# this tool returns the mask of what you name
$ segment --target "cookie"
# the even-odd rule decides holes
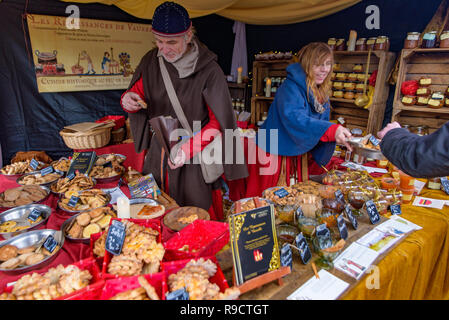
[[[6,261],[10,259],[15,258],[18,254],[18,248],[12,245],[4,245],[4,246],[0,248],[0,261]]]
[[[105,209],[101,208],[97,208],[97,209],[92,210],[88,212],[88,213],[92,219],[97,218],[99,216],[103,215],[103,210]]]
[[[1,264],[0,265],[0,269],[13,269],[20,265],[21,264],[21,260],[19,258],[15,257],[16,258],[12,258],[6,261]]]
[[[89,213],[82,213],[77,216],[76,221],[80,226],[84,227],[88,225],[91,221],[91,215],[90,217]]]
[[[83,232],[82,234],[83,238],[90,238],[91,233],[92,234],[101,232],[102,229],[101,228],[98,224],[94,223],[91,223],[91,224],[84,228]]]
[[[69,237],[74,238],[80,238],[82,234],[83,230],[83,227],[81,226],[75,221],[75,222],[67,233]]]
[[[45,258],[44,254],[40,253],[34,253],[26,258],[25,263],[26,265],[30,266],[38,263],[44,259]]]

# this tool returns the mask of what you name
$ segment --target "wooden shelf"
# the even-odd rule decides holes
[[[438,113],[449,114],[449,109],[448,107],[444,107],[436,109],[428,107],[422,106],[406,106],[401,103],[400,106],[396,107],[403,111],[408,111],[423,112]]]
[[[291,63],[293,60],[293,58],[289,59],[275,60],[255,60],[254,63],[260,63],[269,64],[286,63]]]
[[[242,83],[240,84],[233,82],[228,82],[228,87],[232,88],[236,88],[245,89],[247,87],[246,83]]]
[[[345,103],[352,104],[355,106],[353,107],[357,107],[360,108],[354,104],[355,100],[356,99],[352,99],[336,98],[330,98],[330,101],[333,102],[340,102]]]
[[[257,100],[273,101],[274,99],[274,97],[269,97],[259,96],[255,96],[257,97],[252,97],[252,99]]]

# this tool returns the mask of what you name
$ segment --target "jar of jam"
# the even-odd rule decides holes
[[[366,74],[362,73],[357,75],[359,76],[357,77],[359,82],[364,82],[365,80],[365,75]],[[369,73],[367,76],[367,80],[369,79],[370,75]]]
[[[344,99],[353,100],[355,96],[355,95],[354,91],[349,90],[345,92],[344,95]]]
[[[337,73],[333,72],[331,74],[331,79],[332,81],[336,80],[336,74]]]
[[[429,96],[421,96],[417,98],[416,105],[421,106],[425,106],[427,105],[429,100]]]
[[[417,48],[419,44],[419,40],[420,34],[419,32],[409,32],[408,31],[407,36],[404,42],[404,48],[406,49],[410,49]]]
[[[345,90],[349,90],[351,91],[355,90],[356,84],[352,82],[345,82],[344,84],[344,88]]]
[[[427,87],[431,85],[432,83],[432,79],[428,77],[423,77],[421,78],[420,78],[418,82],[419,84],[419,86],[423,87]]]
[[[346,73],[342,72],[340,72],[336,74],[336,79],[339,81],[344,81],[348,78],[347,77]]]
[[[343,90],[337,90],[333,92],[333,97],[336,98],[343,98],[344,93]]]
[[[333,82],[333,88],[339,90],[343,89],[344,85],[343,82]]]
[[[374,47],[374,50],[379,50],[388,51],[389,49],[389,38],[385,36],[379,36],[376,40]]]
[[[352,70],[354,72],[360,73],[358,72],[363,72],[363,65],[361,64],[355,64]]]
[[[432,48],[436,47],[437,39],[437,31],[429,31],[423,35],[421,47],[424,48]]]
[[[437,93],[433,93],[428,102],[428,107],[436,109],[439,108],[443,107],[444,103],[445,103],[444,99],[444,95],[440,92],[435,92]]]
[[[356,81],[357,79],[357,73],[351,73],[347,76],[347,80],[352,81]]]
[[[333,67],[333,71],[336,72],[340,71],[341,67],[342,66],[338,63],[334,63]]]
[[[358,38],[356,42],[355,51],[366,51],[366,38]]]
[[[364,83],[359,83],[357,84],[356,85],[356,89],[355,87],[356,92],[361,93],[363,93],[365,87]]]
[[[444,94],[442,92],[438,91],[439,92],[434,92],[431,96],[432,99],[436,99],[440,100],[444,99]]]
[[[377,37],[370,37],[366,42],[366,49],[369,50],[369,49],[374,50],[375,42],[376,44]]]
[[[416,98],[415,96],[407,95],[403,97],[401,101],[402,103],[403,104],[407,106],[411,106],[416,104]]]
[[[335,50],[338,51],[345,51],[347,49],[346,40],[344,39],[338,39],[336,43],[336,45]]]
[[[425,96],[429,96],[431,93],[431,91],[429,87],[421,87],[423,88],[418,88],[416,92],[416,95],[419,96],[423,97]]]
[[[329,38],[327,43],[329,47],[333,50],[335,50],[337,41],[336,38]]]
[[[428,188],[431,189],[436,190],[440,190],[441,186],[440,178],[438,177],[434,177],[436,178],[430,178],[428,181]]]
[[[445,101],[445,107],[449,107],[449,98],[446,98]]]
[[[442,32],[440,36],[440,48],[449,48],[449,30],[446,30]]]

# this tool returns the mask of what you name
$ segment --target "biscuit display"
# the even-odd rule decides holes
[[[49,194],[46,190],[37,185],[29,185],[6,190],[2,193],[0,193],[0,207],[15,207],[34,203],[42,200]]]
[[[63,197],[59,201],[59,205],[61,209],[71,211],[85,211],[93,209],[102,207],[108,204],[110,197],[100,189],[89,189],[91,190],[79,191],[75,191],[73,192],[69,191],[65,192]],[[70,206],[69,203],[72,196],[78,197],[79,199],[74,206]]]
[[[114,217],[116,217],[116,213],[109,207],[102,207],[90,211],[81,213],[76,216],[71,223],[65,230],[66,235],[74,239],[86,239],[90,238],[90,235],[94,233],[98,233],[106,230],[109,225],[110,220]]]
[[[27,161],[16,162],[9,165],[7,165],[1,169],[0,170],[1,173],[5,175],[11,175],[29,173],[43,168],[45,164],[39,162],[38,168],[34,169],[30,166],[31,161],[29,160],[25,160]]]
[[[77,173],[74,178],[70,180],[69,178],[65,177],[66,178],[61,178],[55,183],[50,186],[51,191],[58,193],[64,193],[68,191],[80,191],[89,189],[93,188],[94,184],[93,180],[91,178],[79,173]]]

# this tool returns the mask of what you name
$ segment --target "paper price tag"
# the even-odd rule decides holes
[[[300,257],[303,264],[306,264],[311,260],[312,256],[309,246],[307,242],[302,233],[300,233],[296,236],[295,240],[296,246],[299,249],[300,253]]]
[[[70,181],[75,178],[75,173],[70,173],[70,174],[65,177]]]
[[[375,136],[371,136],[369,139],[369,140],[374,146],[378,146],[380,142]]]
[[[341,190],[337,190],[336,192],[335,190],[335,196],[337,201],[339,201],[343,203],[345,202],[344,195]]]
[[[124,224],[117,220],[113,220],[110,226],[107,234],[105,246],[106,250],[112,254],[117,255],[121,253],[122,248],[125,238],[126,234],[125,230],[126,228]]]
[[[185,287],[184,288],[176,290],[172,292],[166,293],[166,300],[189,300],[189,295]]]
[[[42,176],[44,176],[53,172],[54,170],[52,166],[48,166],[50,167],[47,167],[41,170],[40,172]]]
[[[366,210],[368,214],[370,220],[372,224],[375,224],[379,222],[380,220],[380,216],[376,206],[372,200],[370,200],[365,203]]]
[[[440,180],[444,190],[448,195],[449,193],[449,182],[447,178],[448,177],[441,177]]]
[[[280,257],[281,265],[284,266],[289,266],[291,270],[292,268],[292,251],[290,245],[291,244],[285,243],[281,249],[280,253]]]
[[[43,247],[51,253],[52,253],[58,244],[58,243],[54,238],[52,235],[49,235],[45,241],[43,245]]]
[[[340,215],[337,219],[337,224],[340,235],[342,239],[346,240],[348,236],[348,231],[346,225],[346,224],[342,215]]]
[[[34,222],[38,219],[39,216],[41,216],[41,212],[38,209],[34,208],[30,213],[28,216],[28,220],[29,219]]]
[[[282,198],[288,195],[289,194],[288,191],[287,191],[283,188],[277,190],[273,193],[280,198]]]
[[[350,205],[346,205],[344,210],[346,215],[354,229],[355,231],[358,227],[358,222],[356,218],[352,213],[352,209]]]
[[[392,215],[401,215],[402,211],[401,213],[401,208],[400,204],[393,204],[391,205],[390,206],[390,210]]]
[[[304,214],[301,207],[297,206],[299,207],[295,210],[294,217],[296,222],[298,222],[300,217],[302,217]]]
[[[69,201],[68,204],[68,206],[73,207],[75,207],[79,200],[79,197],[75,196],[72,196]]]
[[[29,167],[30,167],[34,170],[36,170],[38,168],[39,164],[39,162],[37,160],[33,159],[30,162]]]
[[[316,229],[316,235],[317,237],[321,237],[325,238],[330,237],[330,231],[327,227],[326,223],[324,223],[322,224],[317,226]]]

